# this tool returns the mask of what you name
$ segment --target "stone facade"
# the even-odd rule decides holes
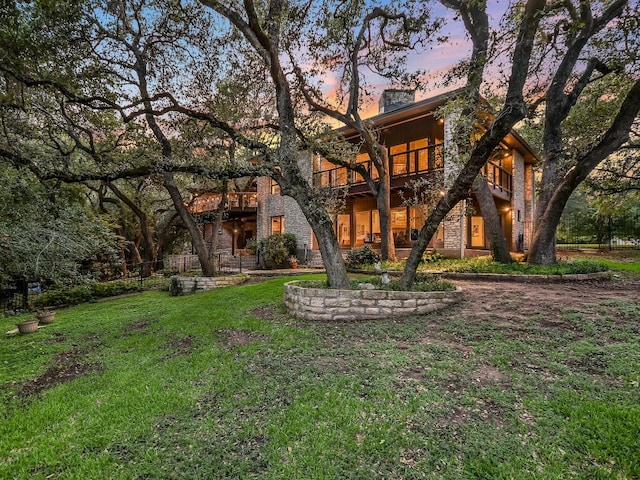
[[[443,222],[444,240],[444,249],[447,255],[461,257],[466,246],[466,216],[464,212],[466,206],[463,201],[452,209]],[[452,184],[460,170],[461,166],[457,160],[457,149],[453,137],[453,131],[455,119],[453,114],[445,119],[444,128],[445,160],[444,165],[445,184],[447,187]]]
[[[525,246],[524,238],[525,232],[525,220],[526,216],[525,203],[525,165],[523,156],[516,150],[512,149],[513,167],[511,208],[510,213],[512,217],[512,245],[509,247],[514,251],[522,251]]]
[[[524,204],[525,226],[525,234],[524,249],[528,249],[530,244],[534,220],[535,210],[535,175],[533,165],[527,164],[524,169],[524,191],[525,197]]]
[[[414,102],[415,100],[415,90],[386,89],[379,98],[378,111],[380,113],[384,113],[392,111]]]
[[[271,179],[262,176],[257,182],[258,193],[257,224],[257,238],[260,239],[268,236],[273,233],[271,229],[271,222],[273,217],[284,217],[284,231],[296,235],[299,257],[306,243],[308,249],[312,248],[312,230],[297,202],[289,196],[271,193]],[[301,152],[298,161],[301,171],[311,185],[312,179],[312,154],[308,152]]]
[[[284,284],[284,300],[285,306],[295,317],[318,321],[350,321],[374,319],[407,315],[424,314],[449,307],[462,300],[462,291],[458,289],[454,291],[424,292],[372,290],[346,290],[311,288],[303,288],[298,280]]]

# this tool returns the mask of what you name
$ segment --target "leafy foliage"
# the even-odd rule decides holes
[[[430,250],[432,251],[425,251],[425,252],[422,256],[422,263],[428,264],[431,263],[436,263],[445,259],[445,257],[441,254],[435,250]]]
[[[609,268],[603,263],[593,260],[577,260],[560,262],[554,265],[543,266],[539,265],[533,265],[515,262],[507,265],[495,262],[489,257],[476,257],[460,260],[453,260],[440,262],[446,271],[465,273],[491,273],[514,274],[529,274],[552,275],[594,273],[607,271]]]
[[[118,281],[98,283],[88,283],[71,287],[66,287],[49,291],[46,292],[33,298],[33,305],[36,307],[69,305],[76,305],[82,303],[93,301],[99,298],[110,297],[145,290],[137,281],[116,280]]]
[[[113,269],[118,263],[115,247],[115,238],[108,223],[108,217],[96,215],[90,207],[81,187],[40,182],[29,172],[23,169],[19,170],[0,164],[0,255],[3,260],[0,265],[0,280],[15,276],[24,276],[30,279],[44,278],[57,283],[74,283],[84,277],[100,277],[103,271]]]
[[[363,247],[351,250],[347,254],[347,266],[350,268],[356,268],[362,266],[368,265],[372,265],[379,261],[380,261],[380,255],[376,252],[372,250],[370,246],[366,245]]]
[[[268,267],[275,268],[285,263],[289,257],[296,255],[297,243],[295,235],[291,233],[284,233],[280,234],[273,234],[260,240],[258,243],[257,250],[265,260]]]

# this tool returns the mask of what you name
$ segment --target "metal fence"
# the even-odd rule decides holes
[[[564,215],[557,229],[557,247],[567,249],[595,248],[608,250],[619,249],[640,249],[640,215],[627,215],[619,217],[584,214]]]
[[[226,273],[240,273],[261,268],[260,259],[259,255],[233,255],[229,252],[219,252],[214,256],[215,267],[216,271]],[[182,273],[191,271],[200,270],[201,268],[197,255],[171,255],[166,258],[165,263],[167,269],[172,272]]]

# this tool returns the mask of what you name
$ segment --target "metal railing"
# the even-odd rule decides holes
[[[390,156],[392,177],[401,177],[421,174],[440,169],[444,166],[444,151],[442,143],[422,148],[410,150]],[[315,186],[343,187],[349,185],[358,185],[364,183],[365,181],[362,175],[345,167],[330,168],[313,173],[313,182]],[[378,174],[370,159],[357,164],[364,167],[374,180],[378,178]]]
[[[441,170],[444,168],[444,152],[443,143],[406,151],[390,156],[390,166],[393,178],[400,178],[413,176]],[[342,187],[349,185],[358,185],[365,182],[362,175],[345,167],[337,167],[320,171],[313,173],[313,182],[315,186]],[[496,190],[511,196],[513,189],[513,177],[511,173],[502,167],[493,163],[489,163],[483,168],[482,172],[487,178],[489,185]],[[358,163],[364,167],[374,180],[378,177],[377,171],[370,160]]]
[[[242,210],[251,208],[252,209],[257,208],[258,201],[256,192],[235,192],[227,194],[227,209],[238,209]],[[222,199],[222,194],[216,194],[196,198],[193,203],[192,210],[195,214],[212,211],[217,209]]]
[[[482,168],[482,173],[486,176],[488,184],[495,190],[511,195],[513,188],[513,175],[503,168],[493,163],[489,163]]]

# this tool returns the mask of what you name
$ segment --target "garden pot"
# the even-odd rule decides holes
[[[55,311],[42,311],[44,312],[40,312],[36,313],[36,317],[38,320],[40,325],[41,324],[48,324],[53,323],[55,315]]]
[[[38,323],[39,323],[37,319],[30,319],[18,323],[16,324],[20,333],[32,333],[36,331],[38,327]]]

